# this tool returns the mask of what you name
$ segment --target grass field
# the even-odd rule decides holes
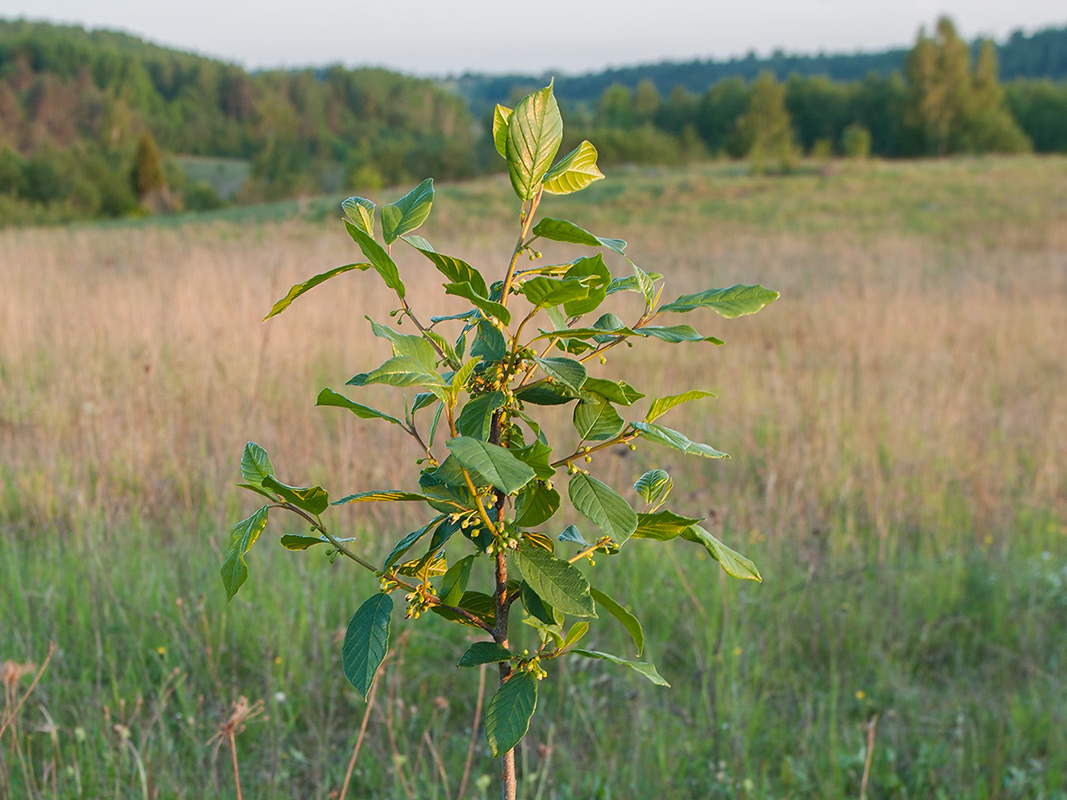
[[[518,758],[524,798],[848,798],[1067,798],[1067,158],[1021,158],[853,165],[786,178],[754,178],[730,166],[620,171],[581,195],[545,201],[544,213],[574,220],[602,236],[622,236],[637,264],[668,275],[666,297],[711,286],[761,282],[783,297],[754,318],[686,320],[727,345],[678,345],[671,361],[640,345],[608,362],[638,388],[664,394],[697,384],[720,397],[674,411],[677,427],[732,454],[730,461],[703,464],[651,446],[594,462],[595,473],[620,489],[653,465],[676,477],[675,509],[709,517],[716,535],[757,560],[765,583],[733,582],[690,544],[637,542],[618,559],[597,559],[597,582],[643,618],[651,658],[674,687],[667,691],[611,667],[568,662],[543,682],[538,714]],[[236,738],[242,785],[248,798],[336,798],[367,706],[341,676],[339,634],[375,579],[313,553],[293,555],[266,538],[249,557],[251,580],[229,606],[217,573],[230,526],[252,508],[233,486],[244,441],[259,441],[291,483],[324,482],[334,493],[410,485],[412,446],[392,428],[312,405],[317,392],[379,363],[387,353],[368,337],[365,313],[382,320],[394,301],[371,274],[353,273],[304,298],[268,325],[258,321],[292,283],[356,258],[354,246],[335,219],[313,203],[103,227],[0,232],[0,661],[10,659],[0,720],[31,684],[14,666],[53,658],[0,742],[0,798],[234,798],[229,748],[213,739],[239,695],[265,705]],[[385,665],[349,798],[453,798],[458,793],[469,743],[480,674],[451,666],[461,650],[457,632],[424,620],[393,626],[397,644]],[[511,249],[510,186],[498,179],[440,188],[425,234],[437,247],[493,274]],[[343,508],[336,522],[377,559],[417,520]],[[438,309],[436,274],[404,253],[401,265],[415,309]],[[480,733],[465,797],[495,793],[495,767]],[[627,635],[606,621],[589,646],[624,653]],[[371,405],[393,402],[368,390]]]

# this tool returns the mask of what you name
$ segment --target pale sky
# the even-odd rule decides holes
[[[1066,0],[759,0],[722,2],[709,0],[615,0],[609,3],[586,0],[287,0],[169,0],[0,0],[0,17],[55,21],[122,30],[164,45],[190,50],[253,68],[329,64],[384,66],[410,74],[441,76],[466,72],[571,73],[664,60],[723,59],[753,51],[765,56],[778,47],[790,53],[867,51],[911,45],[921,24],[930,29],[939,14],[949,13],[963,37],[992,36],[1000,40],[1018,27],[1027,32],[1067,24]]]

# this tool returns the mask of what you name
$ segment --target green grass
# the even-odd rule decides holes
[[[187,178],[190,186],[203,181],[208,183],[222,199],[229,200],[236,194],[251,175],[251,163],[246,159],[193,156],[179,156],[174,159]]]
[[[678,170],[628,170],[573,198],[552,198],[545,213],[574,219],[601,236],[626,235],[637,263],[672,275],[668,295],[735,276],[783,289],[783,299],[750,321],[691,320],[729,345],[670,351],[676,362],[640,346],[622,360],[638,387],[669,393],[692,369],[720,399],[676,412],[678,428],[733,453],[724,464],[674,460],[652,446],[594,464],[619,489],[648,467],[667,466],[678,486],[672,508],[709,517],[713,533],[756,560],[765,583],[734,582],[692,544],[638,541],[587,570],[599,586],[634,610],[646,626],[646,656],[673,685],[668,691],[602,662],[554,662],[518,764],[523,798],[859,798],[870,741],[869,798],[1067,798],[1067,570],[1066,373],[1059,355],[1066,308],[1067,160],[1028,158],[840,166],[838,173],[755,179],[723,164]],[[242,441],[261,440],[293,479],[324,480],[335,493],[398,482],[399,467],[365,453],[398,446],[386,428],[309,408],[319,387],[339,385],[378,353],[364,353],[362,314],[386,309],[367,275],[305,299],[264,328],[257,321],[290,283],[349,259],[351,247],[325,200],[74,230],[4,232],[0,259],[13,266],[0,314],[0,415],[0,660],[41,663],[52,641],[58,649],[0,748],[0,798],[235,798],[229,750],[213,738],[241,694],[266,706],[236,737],[245,798],[327,797],[340,787],[366,706],[341,677],[339,635],[375,580],[319,553],[288,554],[271,540],[296,526],[274,525],[249,556],[250,580],[228,605],[217,573],[228,528],[249,509],[233,487]],[[424,620],[397,622],[349,798],[453,798],[464,769],[479,673],[456,668],[464,631]],[[497,257],[506,179],[441,187],[426,235],[445,253]],[[338,524],[357,535],[361,552],[378,561],[415,520],[341,514]],[[479,733],[467,798],[495,796],[496,768]],[[607,618],[585,640],[595,648],[632,656],[626,631]],[[409,280],[413,304],[430,297]]]

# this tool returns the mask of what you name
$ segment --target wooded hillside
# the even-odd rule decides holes
[[[336,190],[355,183],[371,189],[430,173],[445,180],[474,173],[476,132],[463,100],[434,83],[378,69],[350,70],[335,66],[315,70],[248,72],[235,65],[152,45],[126,34],[36,23],[0,21],[0,202],[7,215],[39,219],[126,214],[140,202],[130,176],[137,143],[147,133],[163,152],[250,159],[251,175],[239,199],[249,201]],[[184,176],[172,167],[167,171],[171,186],[179,189]]]

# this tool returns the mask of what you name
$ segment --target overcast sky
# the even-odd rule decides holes
[[[778,48],[795,53],[846,52],[910,45],[921,24],[930,28],[939,14],[948,12],[964,36],[990,35],[1000,40],[1018,27],[1027,32],[1067,24],[1067,2],[1060,0],[756,0],[616,0],[607,3],[582,0],[295,0],[85,0],[0,0],[0,17],[39,19],[124,30],[161,44],[191,50],[253,68],[332,64],[387,66],[407,73],[440,76],[468,71],[573,72],[671,59],[726,58],[754,51],[763,56]]]

